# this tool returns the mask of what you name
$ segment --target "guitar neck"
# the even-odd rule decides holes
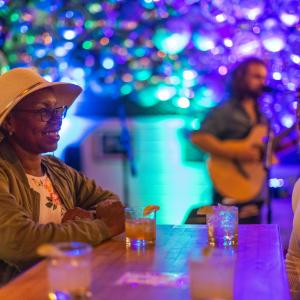
[[[291,139],[283,143],[278,144],[276,148],[273,150],[276,152],[280,152],[285,150],[296,146],[297,144],[298,146],[298,138],[294,138],[292,139]]]
[[[283,131],[273,138],[273,151],[277,152],[285,149],[296,144],[298,140],[298,138],[293,138],[286,142],[282,143],[282,139],[283,139],[291,134],[296,128],[296,124],[293,125],[293,126]]]
[[[278,151],[276,150],[279,149],[279,151],[295,145],[298,143],[298,135],[297,137],[290,140],[291,141],[286,142],[282,145],[280,144],[282,139],[286,137],[296,129],[297,129],[297,122],[293,124],[293,126],[285,130],[284,130],[273,139],[273,147],[274,151]],[[300,116],[299,102],[300,104],[300,88],[299,86],[296,90],[296,94],[297,108],[296,112],[297,118],[298,120]]]

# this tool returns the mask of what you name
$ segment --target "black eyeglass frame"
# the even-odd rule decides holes
[[[13,111],[20,112],[27,112],[36,114],[40,114],[40,120],[43,122],[49,122],[50,120],[59,118],[64,119],[66,116],[68,108],[67,106],[60,106],[62,107],[58,107],[51,109],[47,108],[37,109],[13,109]]]

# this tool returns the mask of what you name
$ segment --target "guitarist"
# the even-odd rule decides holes
[[[233,147],[225,143],[226,140],[235,140],[244,139],[250,132],[253,127],[259,124],[267,124],[258,107],[258,98],[262,95],[266,83],[267,71],[266,65],[261,59],[254,57],[250,57],[238,64],[233,71],[229,88],[230,97],[228,101],[222,103],[211,111],[203,122],[199,131],[192,133],[191,138],[192,142],[200,148],[208,153],[241,162],[261,162],[261,150],[257,147],[246,145],[239,147]],[[261,218],[260,213],[264,198],[260,195],[241,204],[234,201],[221,194],[214,189],[214,194],[213,201],[214,205],[218,203],[238,205],[239,209],[239,223],[260,223]]]

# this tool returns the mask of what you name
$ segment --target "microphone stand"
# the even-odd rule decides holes
[[[267,191],[266,199],[267,209],[267,220],[268,224],[272,224],[272,197],[270,187],[270,171],[272,163],[272,153],[273,145],[274,135],[269,122],[268,127],[268,137],[265,156],[264,167],[266,173]]]
[[[122,146],[122,156],[123,184],[123,189],[124,205],[127,206],[129,205],[129,182],[128,173],[129,169],[132,176],[136,176],[137,172],[133,154],[130,134],[129,131],[126,120],[127,120],[125,105],[123,101],[122,100],[119,106],[119,117],[121,129],[120,138],[120,142]]]

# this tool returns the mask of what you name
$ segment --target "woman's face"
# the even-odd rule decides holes
[[[60,137],[59,134],[59,130],[61,129],[62,119],[61,117],[53,117],[46,121],[41,120],[41,114],[35,111],[43,109],[52,109],[57,108],[56,99],[51,89],[45,89],[36,92],[30,95],[17,104],[10,115],[9,120],[10,127],[9,131],[14,132],[10,137],[12,142],[17,144],[18,146],[31,153],[38,154],[49,152],[56,150],[58,141]]]

